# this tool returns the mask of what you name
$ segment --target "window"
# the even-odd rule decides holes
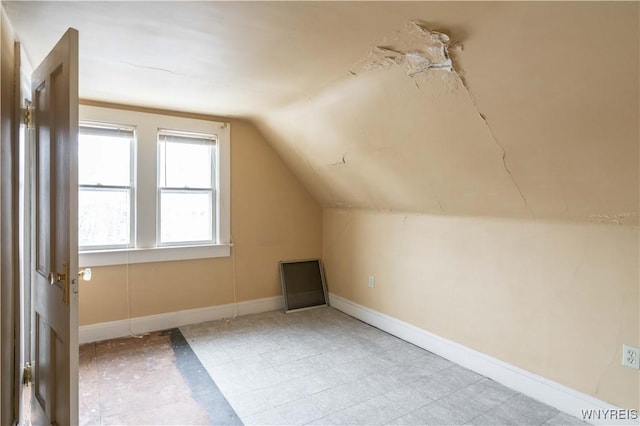
[[[161,130],[158,135],[159,169],[158,197],[159,237],[160,245],[183,243],[210,243],[214,241],[214,194],[216,147],[215,136],[190,133],[183,133]]]
[[[80,262],[82,266],[94,266],[229,256],[230,243],[230,125],[226,123],[125,110],[80,105],[79,161],[79,230]]]
[[[80,250],[130,247],[133,241],[133,185],[132,181],[134,129],[89,123],[80,123],[79,130],[78,163],[79,193],[78,203],[79,243]]]

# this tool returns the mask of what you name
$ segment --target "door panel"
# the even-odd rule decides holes
[[[77,316],[77,148],[78,118],[78,32],[70,28],[60,41],[32,75],[32,96],[34,107],[35,185],[33,198],[35,202],[34,235],[35,255],[33,270],[33,322],[35,326],[33,344],[33,369],[34,381],[31,413],[36,415],[30,420],[45,424],[76,424],[78,419],[77,371],[78,367]]]
[[[51,208],[50,201],[50,191],[49,184],[51,181],[51,175],[49,171],[50,146],[49,127],[47,120],[46,107],[47,103],[46,94],[47,94],[46,87],[43,83],[34,91],[34,98],[35,102],[34,107],[35,113],[39,118],[37,127],[36,146],[36,235],[36,269],[39,274],[47,276],[50,269],[50,261],[49,263],[50,249],[49,240],[48,236],[50,231],[49,224]]]
[[[49,384],[48,373],[50,370],[50,363],[48,349],[50,345],[49,339],[50,335],[48,325],[40,315],[36,313],[36,323],[37,325],[35,343],[36,359],[39,366],[34,373],[34,390],[36,398],[45,412],[47,408],[47,401],[49,401]]]

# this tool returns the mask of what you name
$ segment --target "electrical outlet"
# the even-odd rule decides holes
[[[630,367],[636,369],[640,369],[640,348],[635,347],[627,345],[623,345],[622,360],[622,365]]]
[[[370,288],[374,288],[375,286],[375,280],[374,276],[369,276],[368,284]]]

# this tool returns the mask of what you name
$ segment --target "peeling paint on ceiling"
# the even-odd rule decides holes
[[[448,51],[450,40],[449,35],[439,32],[430,30],[417,22],[413,21],[406,24],[403,29],[395,32],[393,36],[384,40],[382,44],[372,48],[366,58],[359,63],[351,73],[356,75],[364,71],[374,71],[393,66],[399,66],[403,68],[407,76],[416,79],[422,76],[430,70],[439,70],[452,71],[453,65]]]

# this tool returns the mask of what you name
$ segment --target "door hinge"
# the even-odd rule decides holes
[[[27,362],[24,367],[23,374],[23,384],[27,386],[29,386],[32,382],[32,370],[31,363]]]
[[[27,129],[28,128],[32,128],[33,126],[33,108],[30,104],[29,106],[26,106],[23,110],[23,122]]]

